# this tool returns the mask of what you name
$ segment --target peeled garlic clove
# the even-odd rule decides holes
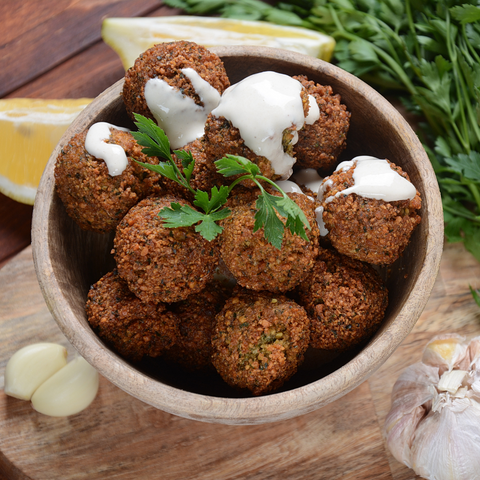
[[[33,394],[41,384],[67,364],[67,352],[66,348],[60,345],[51,343],[37,343],[22,348],[15,353],[10,359],[7,364],[4,375],[5,381],[4,390],[7,395],[24,400],[30,400]]]
[[[451,370],[455,367],[464,369],[468,368],[468,365],[464,365],[465,362],[469,362],[467,351],[467,345],[463,344],[466,338],[456,334],[447,334],[435,337],[428,343],[424,350],[422,360],[423,363],[439,368],[441,374],[447,370]]]
[[[72,415],[78,413],[89,406],[94,399],[97,393],[99,385],[99,376],[97,371],[85,360],[81,357],[77,357],[43,383],[35,392],[31,399],[34,409],[40,413],[51,416],[59,417]]]

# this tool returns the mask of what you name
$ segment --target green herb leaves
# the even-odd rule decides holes
[[[177,203],[172,203],[169,208],[162,209],[159,214],[167,228],[195,226],[195,230],[210,242],[224,230],[217,222],[226,218],[231,214],[230,209],[224,206],[232,189],[241,181],[250,180],[256,184],[261,192],[256,203],[257,211],[255,217],[254,232],[263,227],[265,239],[280,250],[282,243],[285,226],[294,234],[299,235],[308,241],[304,226],[310,229],[309,222],[298,205],[292,200],[271,180],[262,176],[259,167],[244,157],[229,155],[215,162],[218,171],[225,177],[238,177],[228,186],[212,187],[210,193],[191,188],[190,181],[195,162],[191,153],[180,149],[174,152],[181,161],[182,171],[178,167],[170,154],[170,144],[166,135],[153,121],[135,113],[138,132],[131,132],[137,142],[144,147],[143,152],[150,156],[155,156],[168,160],[155,165],[139,162],[137,163],[178,183],[187,189],[194,197],[193,204],[203,211]],[[261,181],[268,183],[278,191],[281,196],[272,195],[265,190]],[[279,216],[286,219],[285,225]]]

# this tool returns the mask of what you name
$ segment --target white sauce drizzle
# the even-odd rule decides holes
[[[284,152],[282,144],[283,131],[294,126],[298,130],[304,125],[305,119],[300,93],[302,89],[301,83],[287,75],[271,72],[262,72],[248,77],[238,83],[231,86],[223,93],[220,103],[211,113],[217,117],[223,116],[239,129],[245,144],[256,154],[266,157],[271,163],[276,174],[281,176],[282,181],[289,178],[292,173],[292,167],[296,159]],[[294,137],[292,144],[297,141]]]
[[[317,194],[319,188],[323,181],[323,179],[314,168],[308,168],[306,169],[302,169],[294,173],[292,177],[299,185],[303,185],[314,193]]]
[[[106,143],[111,134],[110,128],[128,132],[129,130],[125,128],[116,126],[105,122],[99,122],[92,125],[88,130],[85,141],[85,150],[91,155],[97,158],[105,161],[110,175],[115,176],[122,174],[128,164],[128,160],[124,149],[119,145]]]
[[[197,105],[191,97],[185,95],[179,90],[171,86],[163,80],[158,78],[152,78],[145,84],[145,97],[147,105],[158,124],[165,132],[170,141],[171,147],[175,149],[181,147],[194,140],[203,136],[205,123],[208,115],[220,102],[220,93],[206,81],[192,68],[183,68],[182,72],[191,82],[196,92],[205,106]]]
[[[360,196],[367,198],[382,200],[386,202],[399,201],[413,199],[416,194],[416,189],[412,183],[392,169],[386,160],[370,156],[358,156],[349,161],[340,163],[335,171],[352,169],[354,167],[353,178],[354,182],[353,186],[339,192],[334,196],[328,197],[325,201],[328,203],[338,196],[354,193]],[[323,198],[324,185],[319,191],[322,190],[322,196]]]
[[[320,234],[322,236],[326,236],[329,232],[325,225],[323,218],[324,206],[320,206],[315,209],[315,211],[317,224],[319,228]]]
[[[317,102],[314,96],[310,95],[308,95],[309,103],[309,110],[307,115],[305,118],[305,122],[306,124],[311,125],[317,121],[320,117],[320,110]]]

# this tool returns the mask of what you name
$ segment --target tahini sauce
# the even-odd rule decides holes
[[[122,174],[128,164],[128,160],[124,149],[119,145],[106,143],[111,134],[110,128],[128,132],[129,130],[125,128],[116,126],[105,122],[99,122],[92,125],[88,130],[85,141],[85,150],[91,155],[97,158],[105,161],[110,175],[115,176]]]
[[[162,79],[154,78],[147,81],[145,88],[145,97],[147,105],[158,124],[164,131],[169,139],[172,148],[177,149],[198,138],[203,137],[205,123],[208,115],[218,104],[220,100],[220,93],[206,81],[192,68],[183,68],[182,72],[191,82],[196,92],[205,106],[197,105],[193,99],[185,95],[179,90],[171,86]]]
[[[331,196],[325,199],[327,203],[331,201],[336,197],[353,193],[366,198],[381,200],[388,202],[399,201],[413,199],[416,194],[416,189],[412,183],[392,169],[386,160],[370,156],[358,156],[349,161],[342,162],[337,166],[336,171],[354,168],[353,176],[354,185]],[[331,180],[327,179],[318,192],[319,199],[323,199],[325,187]]]
[[[295,158],[284,152],[282,142],[284,129],[295,127],[297,131],[305,124],[305,118],[300,93],[302,89],[301,83],[287,75],[271,72],[263,72],[247,77],[238,83],[231,86],[223,93],[220,103],[211,113],[217,117],[223,116],[239,129],[241,136],[245,143],[255,154],[266,157],[270,161],[275,172],[283,181],[291,176]],[[308,116],[308,121],[313,123],[319,116],[319,112],[315,112]],[[294,135],[292,143],[296,143],[298,136]]]

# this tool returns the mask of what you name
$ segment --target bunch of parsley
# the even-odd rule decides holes
[[[231,215],[231,210],[224,206],[233,188],[244,180],[252,180],[260,190],[256,205],[254,232],[263,228],[265,239],[278,249],[281,249],[285,228],[309,242],[305,228],[311,229],[309,222],[302,210],[283,190],[271,180],[261,175],[259,167],[244,157],[229,155],[215,162],[217,171],[225,177],[236,177],[229,186],[212,187],[210,192],[195,189],[189,184],[194,169],[195,161],[190,151],[178,150],[173,151],[182,162],[181,170],[172,158],[169,140],[164,132],[155,122],[135,113],[137,132],[131,133],[139,144],[145,147],[142,151],[147,155],[158,157],[165,160],[156,165],[141,162],[137,163],[179,184],[190,192],[194,198],[193,203],[197,208],[173,202],[170,207],[163,208],[159,213],[165,227],[169,228],[194,226],[197,232],[209,241],[215,239],[224,229],[217,223]],[[266,191],[261,182],[267,182],[279,192],[279,196],[273,195]],[[285,224],[280,218],[285,218]]]
[[[419,115],[419,134],[436,173],[441,190],[447,241],[462,243],[480,262],[480,1],[435,0],[294,0],[268,4],[258,0],[166,0],[167,4],[185,9],[188,13],[201,14],[219,13],[225,17],[267,21],[319,30],[334,37],[337,43],[333,58],[334,63],[361,78],[385,94],[399,97],[409,111]],[[478,292],[472,291],[478,304],[480,300]]]

